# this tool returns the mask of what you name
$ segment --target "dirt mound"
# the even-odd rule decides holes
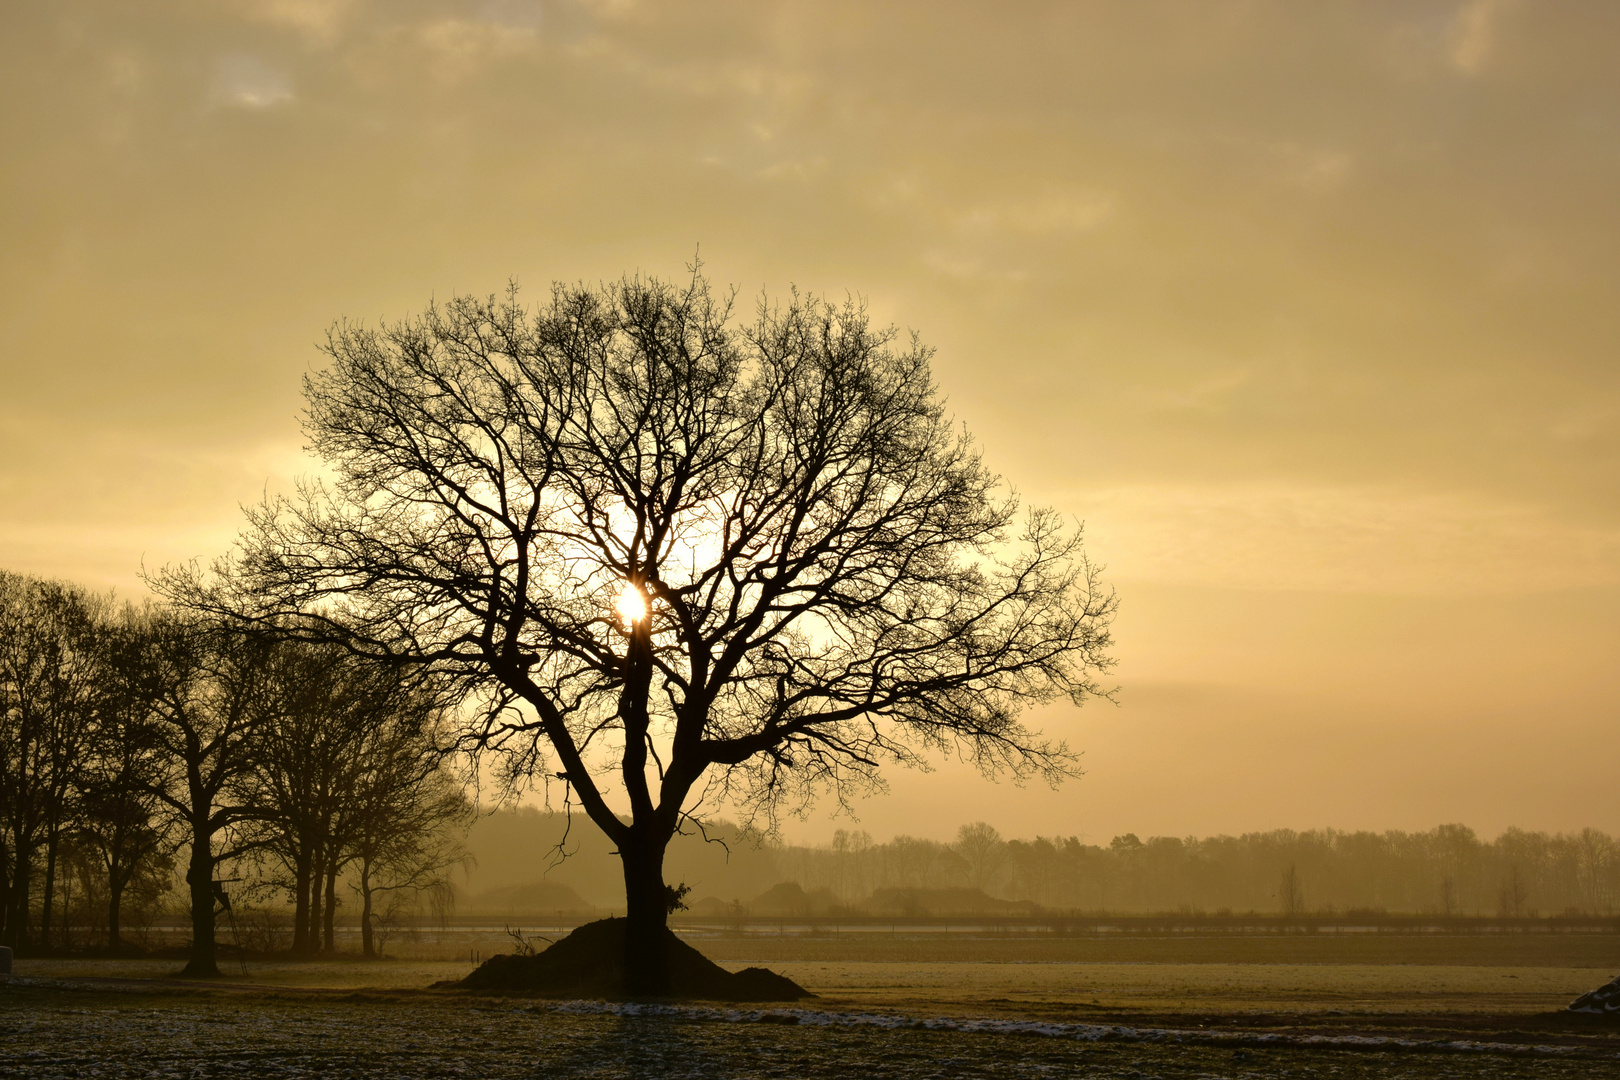
[[[551,997],[623,997],[625,919],[613,918],[585,924],[536,955],[501,955],[492,957],[460,982],[448,984],[457,988],[525,993]],[[714,963],[666,929],[664,939],[671,997],[739,1002],[761,1002],[794,1000],[813,996],[791,980],[757,966],[732,974]]]

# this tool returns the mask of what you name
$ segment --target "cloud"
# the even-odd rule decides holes
[[[1620,529],[1563,519],[1538,506],[1453,494],[1429,494],[1363,487],[1231,485],[1190,488],[1142,485],[1075,494],[1063,503],[1087,509],[1089,545],[1119,578],[1191,586],[1427,595],[1495,594],[1620,585]]]
[[[1026,280],[1029,272],[1019,268],[995,265],[973,254],[949,248],[935,247],[922,252],[921,263],[930,270],[945,277],[963,281],[1016,282]]]
[[[252,109],[266,109],[288,103],[295,97],[290,76],[250,54],[234,53],[219,58],[212,95],[215,101],[228,106]]]
[[[1115,200],[1112,195],[1096,192],[1058,192],[1030,198],[1014,199],[977,206],[959,219],[960,227],[970,231],[994,230],[1012,232],[1030,236],[1073,235],[1093,231],[1115,214]]]
[[[1511,4],[1511,0],[1471,0],[1458,11],[1452,24],[1449,40],[1449,59],[1456,69],[1466,74],[1475,75],[1481,72],[1489,60],[1496,43],[1499,18]]]
[[[1328,148],[1314,148],[1289,145],[1276,149],[1282,161],[1284,177],[1290,184],[1310,190],[1324,192],[1340,186],[1349,173],[1352,160],[1348,153]]]
[[[527,53],[538,45],[538,35],[534,27],[497,22],[456,19],[444,19],[421,25],[416,32],[418,40],[431,52],[430,72],[437,82],[448,84],[459,83],[480,73],[492,62]]]
[[[325,45],[336,39],[354,12],[356,0],[250,0],[247,10],[248,18],[261,23],[293,29],[308,39]]]
[[[480,10],[481,21],[500,26],[534,31],[541,28],[544,10],[538,0],[486,0]]]

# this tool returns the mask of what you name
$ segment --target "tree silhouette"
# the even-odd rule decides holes
[[[443,773],[433,734],[440,705],[431,688],[405,678],[398,665],[369,660],[334,646],[281,641],[269,657],[266,696],[274,705],[253,739],[253,767],[239,782],[240,801],[256,807],[264,849],[281,864],[294,897],[294,954],[336,953],[337,879],[351,865],[358,869],[362,899],[362,938],[365,956],[373,956],[372,901],[379,888],[426,888],[458,855],[442,829],[468,809],[462,789]]]
[[[272,641],[265,636],[245,634],[202,618],[147,608],[133,624],[119,662],[129,697],[146,705],[139,735],[157,768],[147,781],[147,790],[177,820],[190,849],[186,873],[192,935],[191,951],[183,973],[192,976],[218,975],[215,936],[218,894],[216,868],[257,844],[239,831],[262,812],[239,797],[241,781],[253,770],[255,740],[273,705],[265,695]]]
[[[360,922],[364,957],[380,955],[375,934],[378,899],[387,896],[448,890],[451,870],[470,858],[456,836],[457,828],[469,826],[475,810],[463,787],[446,769],[438,748],[439,709],[421,694],[406,700],[370,729],[357,754],[358,773],[352,793],[348,836],[361,902]]]
[[[165,572],[156,584],[191,607],[344,639],[354,649],[428,664],[478,696],[461,734],[463,747],[503,752],[508,777],[554,781],[611,838],[623,862],[627,904],[626,990],[663,991],[664,848],[689,815],[722,799],[768,823],[821,793],[874,783],[881,763],[919,764],[929,752],[957,752],[987,773],[1055,780],[1074,771],[1073,754],[1020,722],[1028,704],[1097,694],[1115,601],[1081,551],[1079,536],[1050,511],[1023,511],[948,419],[930,377],[930,349],[871,326],[863,307],[795,295],[741,325],[697,271],[684,286],[636,278],[598,289],[554,287],[549,303],[527,311],[516,298],[458,298],[412,319],[375,329],[340,323],[327,336],[328,367],[306,378],[306,435],[334,478],[251,510],[237,553],[206,576],[189,567]]]
[[[78,833],[83,843],[95,852],[106,880],[108,950],[116,952],[122,948],[122,912],[125,892],[137,879],[167,861],[165,852],[175,823],[154,792],[165,780],[169,768],[154,752],[154,740],[148,737],[151,705],[139,692],[151,684],[136,675],[136,662],[150,630],[150,612],[126,605],[117,618],[106,622],[101,633],[100,710],[82,771]]]
[[[1006,859],[1006,846],[997,830],[987,823],[981,821],[959,827],[956,841],[951,847],[965,862],[967,869],[967,881],[970,887],[983,891],[989,888],[993,879]]]
[[[66,584],[0,571],[0,858],[0,943],[14,948],[29,946],[30,901],[35,854],[43,848],[46,866],[37,945],[49,949],[60,843],[72,834],[73,810],[101,703],[99,631],[107,609],[107,599]]]
[[[1282,872],[1279,880],[1278,895],[1279,909],[1284,917],[1291,920],[1302,914],[1304,907],[1303,894],[1300,877],[1295,863],[1290,862]]]

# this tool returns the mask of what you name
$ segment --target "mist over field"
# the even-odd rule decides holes
[[[1448,825],[1418,833],[1278,830],[1237,836],[1171,837],[1123,834],[1100,846],[1069,837],[1006,838],[984,821],[965,827],[949,841],[899,835],[882,841],[863,830],[840,830],[831,843],[816,847],[764,841],[721,821],[677,839],[668,854],[667,875],[692,887],[688,905],[693,916],[837,917],[842,916],[1033,916],[1044,913],[1279,914],[1417,914],[1441,916],[1613,916],[1620,901],[1620,845],[1595,828],[1570,835],[1512,830],[1484,839],[1463,825]],[[470,916],[533,917],[616,909],[622,905],[622,874],[606,842],[560,814],[520,808],[479,817],[466,838],[472,861],[456,883],[456,911]]]

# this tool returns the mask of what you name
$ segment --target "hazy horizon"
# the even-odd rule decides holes
[[[936,348],[935,379],[992,464],[1027,500],[1085,520],[1090,551],[1118,591],[1119,704],[1049,710],[1041,723],[1082,751],[1086,776],[1057,790],[986,783],[954,763],[928,775],[890,770],[891,794],[861,802],[858,823],[818,810],[786,835],[815,843],[846,827],[941,838],[981,818],[1010,835],[1203,835],[1291,828],[1620,830],[1620,499],[1620,327],[1611,310],[1620,280],[1620,76],[1609,55],[1620,7],[1465,0],[1322,7],[1272,3],[981,6],[242,0],[138,9],[104,0],[14,4],[0,50],[0,230],[0,494],[0,567],[142,594],[138,570],[222,553],[248,504],[315,467],[301,452],[299,380],[334,320],[395,320],[454,293],[494,293],[515,277],[536,301],[552,282],[682,274],[694,255],[747,306],[762,290],[855,293]]]

